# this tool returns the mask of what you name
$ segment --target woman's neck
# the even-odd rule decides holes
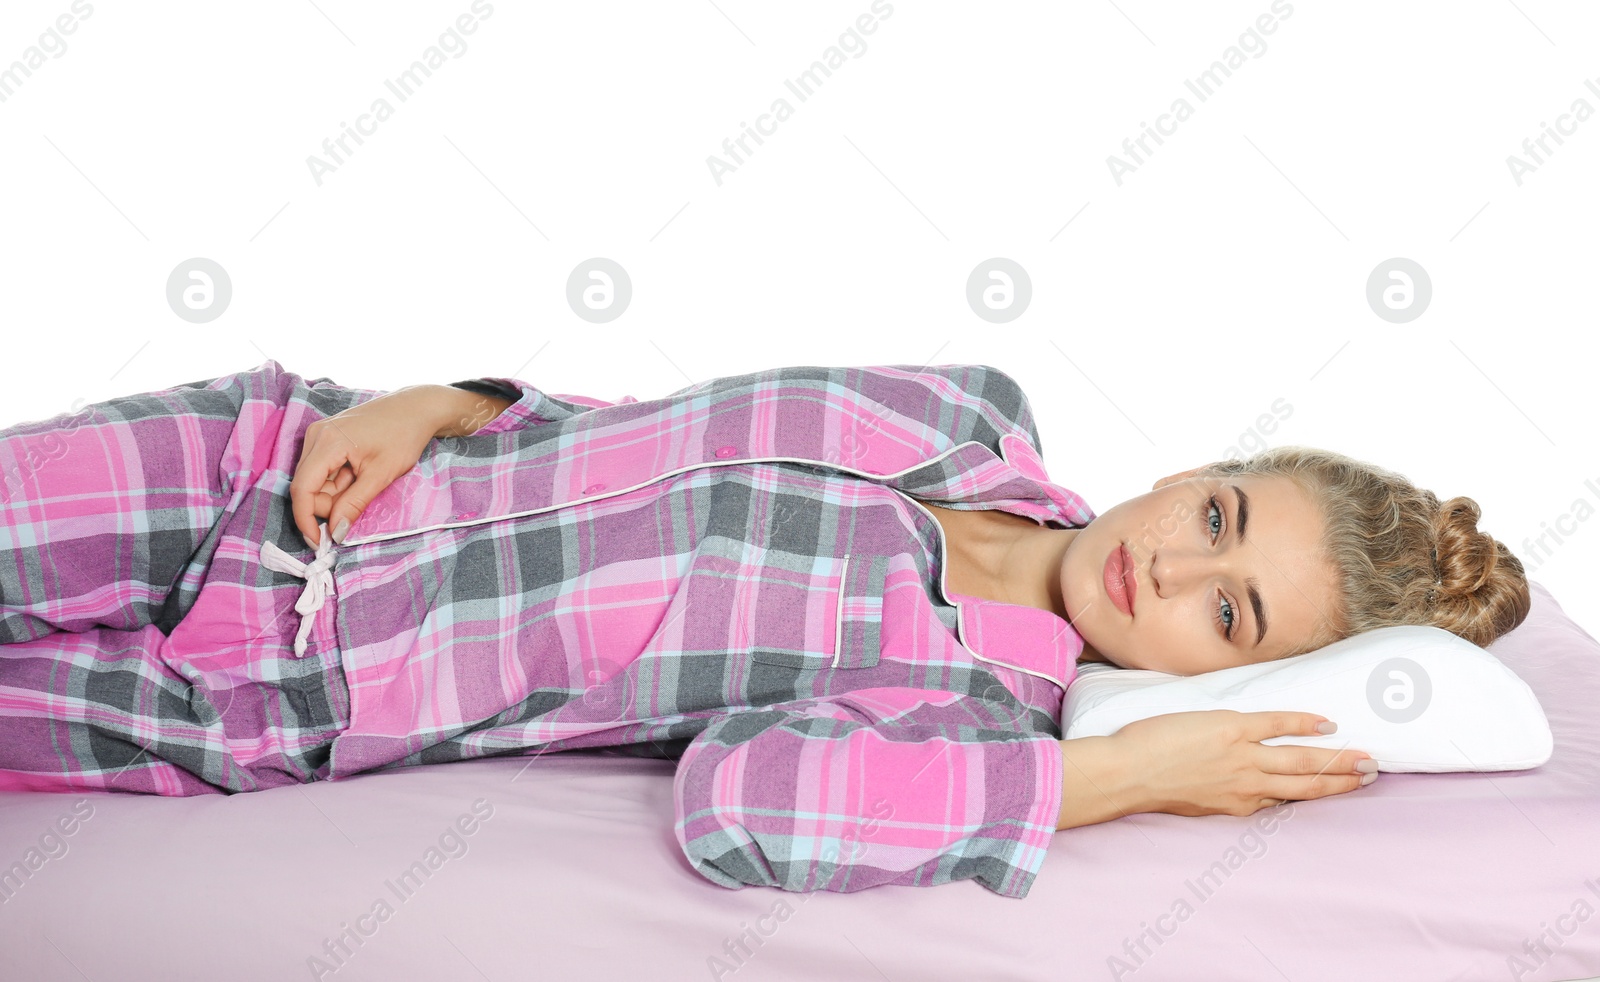
[[[1061,589],[1061,570],[1066,550],[1079,529],[1056,529],[998,510],[961,510],[928,506],[945,530],[947,546],[952,554],[946,576],[953,590],[970,596],[1048,610],[1067,620]]]

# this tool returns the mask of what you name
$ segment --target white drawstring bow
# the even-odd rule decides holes
[[[294,606],[301,617],[301,623],[294,643],[295,657],[303,657],[314,614],[321,608],[333,589],[332,567],[337,556],[325,523],[319,525],[319,543],[314,560],[309,564],[301,562],[271,542],[263,543],[260,552],[261,564],[267,568],[305,578],[307,585]]]

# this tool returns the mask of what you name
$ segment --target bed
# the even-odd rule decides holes
[[[932,888],[880,887],[849,894],[721,888],[690,869],[673,835],[672,762],[592,750],[415,767],[251,794],[181,798],[0,792],[0,977],[9,980],[125,980],[670,979],[1073,980],[1094,978],[1156,980],[1595,980],[1600,974],[1600,700],[1600,644],[1575,624],[1540,583],[1527,621],[1488,649],[1530,684],[1544,706],[1556,744],[1547,764],[1515,773],[1383,774],[1368,789],[1277,809],[1280,818],[1143,814],[1058,833],[1029,897],[1008,900],[969,880]]]

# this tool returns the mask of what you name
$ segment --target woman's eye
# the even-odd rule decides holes
[[[1223,635],[1226,640],[1230,641],[1235,622],[1235,616],[1232,606],[1225,597],[1219,594],[1218,620],[1219,626],[1223,627]],[[1227,618],[1224,622],[1222,615],[1225,609]]]
[[[1232,606],[1223,595],[1219,594],[1219,602],[1217,622],[1223,629],[1224,638],[1230,641],[1237,617]],[[1207,515],[1208,519],[1208,529],[1212,534],[1212,542],[1215,543],[1219,539],[1224,527],[1223,514],[1214,495],[1208,501]],[[1212,527],[1211,520],[1212,512],[1216,517],[1216,526]]]

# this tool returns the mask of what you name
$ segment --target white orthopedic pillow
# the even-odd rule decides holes
[[[1528,685],[1485,649],[1439,627],[1406,625],[1373,629],[1294,658],[1240,666],[1189,676],[1123,668],[1103,662],[1079,662],[1062,710],[1066,739],[1112,734],[1130,722],[1162,714],[1223,709],[1245,712],[1288,710],[1319,714],[1338,724],[1337,733],[1326,735],[1288,735],[1264,739],[1262,745],[1296,744],[1358,749],[1370,754],[1384,772],[1437,772],[1517,770],[1535,767],[1550,759],[1554,743],[1544,711]]]

